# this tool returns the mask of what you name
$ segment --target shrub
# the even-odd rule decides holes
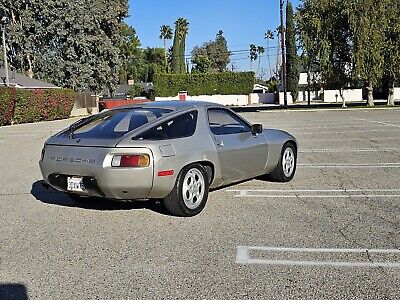
[[[130,97],[133,98],[142,96],[145,92],[143,87],[140,84],[136,83],[134,84],[133,84],[129,92]]]
[[[205,95],[212,95],[219,94],[224,95],[237,94],[242,95],[251,93],[255,81],[254,72],[241,72],[237,73],[229,72],[224,72],[222,73],[208,73],[186,74],[155,74],[153,81],[155,96],[162,97],[167,97],[176,96],[181,91],[188,91],[188,94],[192,96]]]
[[[4,88],[0,90],[0,125],[11,124],[11,119],[16,123],[25,123],[41,121],[47,121],[66,118],[69,117],[75,101],[75,94],[72,90],[64,89],[53,89],[31,90],[8,88]],[[2,110],[7,112],[2,114]],[[8,102],[3,99],[9,99]],[[7,106],[7,110],[3,109]]]
[[[8,125],[11,124],[15,102],[15,98],[16,90],[15,88],[0,88],[0,126],[4,125]]]

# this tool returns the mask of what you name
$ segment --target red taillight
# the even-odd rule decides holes
[[[120,168],[121,167],[137,167],[139,166],[140,156],[138,155],[123,155],[121,158]]]
[[[133,167],[131,168],[138,167],[145,167],[149,166],[150,162],[150,157],[146,154],[137,154],[133,155],[118,155],[113,157],[112,162],[112,166],[115,167]]]

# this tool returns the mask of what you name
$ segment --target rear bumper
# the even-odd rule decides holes
[[[88,195],[92,196],[105,197],[105,196],[104,192],[100,189],[97,183],[97,179],[94,177],[88,176],[84,176],[83,179],[83,184],[85,188],[86,191],[83,193],[78,193],[76,194]],[[69,192],[67,188],[67,181],[68,175],[60,174],[53,174],[55,173],[48,175],[48,180],[50,185],[54,187],[58,190]]]
[[[153,186],[153,174],[154,170],[152,154],[149,148],[127,148],[123,149],[111,148],[90,148],[70,149],[73,147],[57,146],[47,146],[43,160],[39,162],[42,175],[46,182],[58,190],[65,192],[71,192],[67,190],[67,178],[71,176],[78,176],[83,178],[83,184],[86,190],[82,193],[76,192],[83,195],[103,197],[115,199],[141,199],[148,198]],[[137,153],[146,153],[151,157],[149,166],[142,168],[115,168],[111,167],[111,160],[114,155],[121,154],[134,154]],[[80,159],[70,159],[76,157]]]

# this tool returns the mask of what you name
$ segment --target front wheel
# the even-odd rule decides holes
[[[279,182],[288,182],[292,180],[295,174],[297,162],[297,152],[295,146],[291,142],[284,144],[281,152],[281,156],[277,166],[269,175],[268,173],[268,177],[274,181]]]
[[[203,166],[199,164],[193,164],[182,169],[177,178],[174,188],[168,196],[163,200],[165,206],[170,213],[177,216],[188,217],[196,215],[202,211],[207,201],[209,188],[209,181],[207,177],[207,174]]]

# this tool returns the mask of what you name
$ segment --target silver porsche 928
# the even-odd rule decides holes
[[[145,104],[113,109],[80,120],[47,140],[42,151],[40,166],[44,180],[53,187],[68,194],[76,200],[91,196],[119,199],[163,199],[166,208],[171,214],[179,216],[192,216],[198,214],[205,207],[209,190],[233,183],[264,175],[274,181],[287,182],[292,179],[296,171],[297,151],[297,142],[293,136],[283,131],[271,129],[263,129],[261,124],[251,124],[228,108],[216,104],[197,101],[172,101],[170,102],[149,102]]]

